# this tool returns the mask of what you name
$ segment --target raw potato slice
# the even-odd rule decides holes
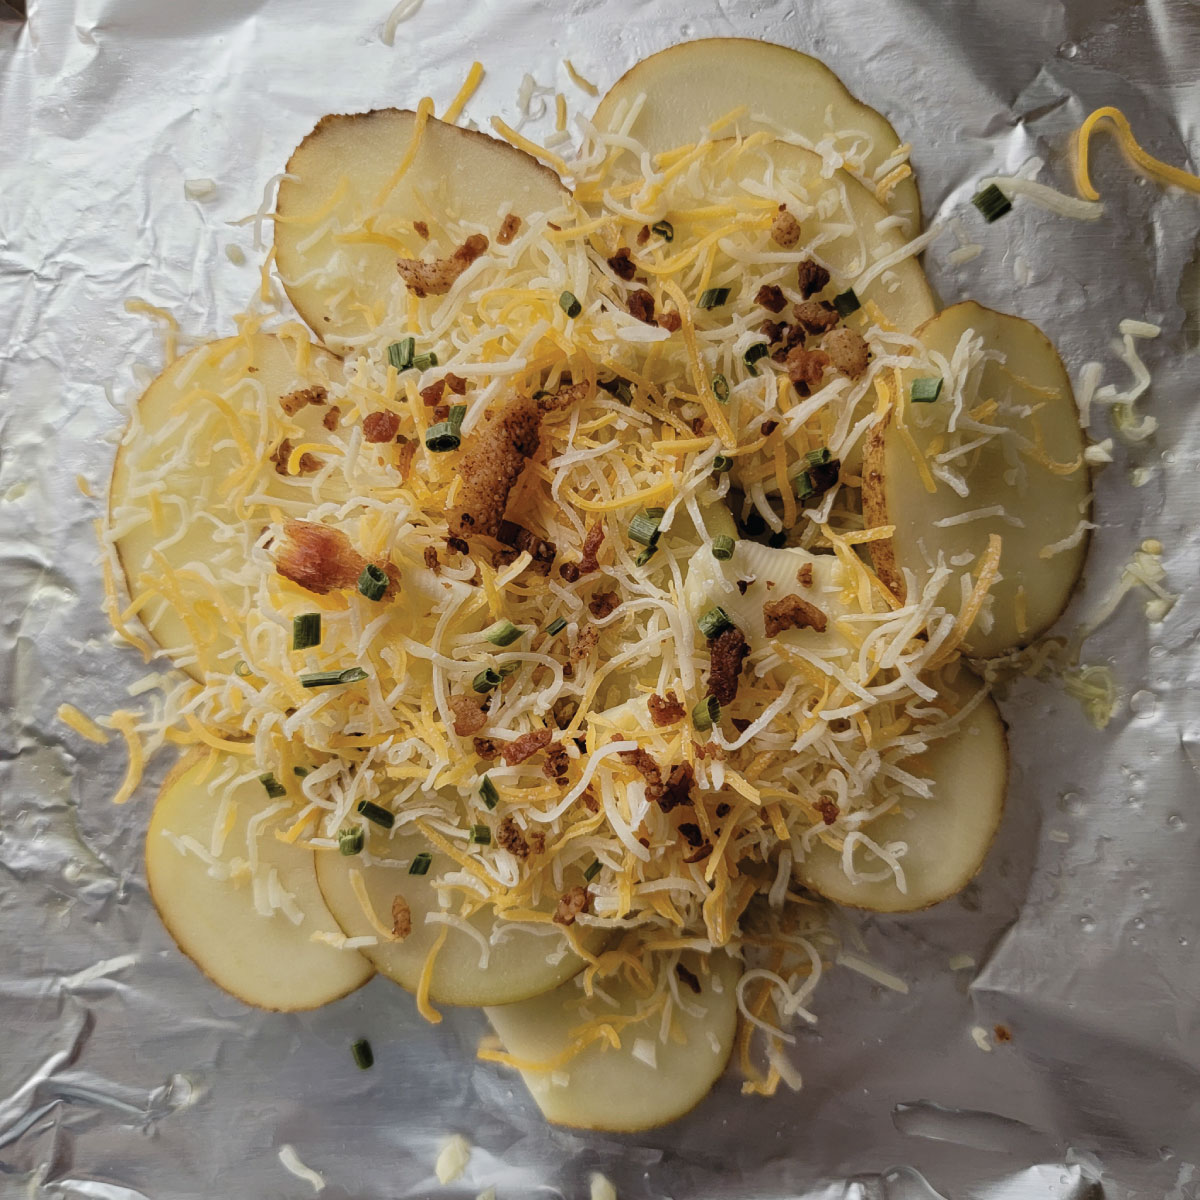
[[[864,827],[863,832],[879,845],[902,841],[908,850],[900,860],[907,888],[901,893],[893,873],[879,881],[852,883],[844,871],[841,851],[819,841],[794,871],[801,883],[839,904],[882,912],[904,912],[922,909],[956,894],[980,869],[1002,816],[1008,773],[1008,755],[1004,724],[993,701],[986,697],[954,733],[934,743],[909,769],[934,783],[931,799],[914,798],[906,807],[907,813],[893,809]],[[867,874],[885,871],[887,866],[862,847],[854,851],[854,868]]]
[[[256,840],[259,869],[253,877],[248,864],[247,829],[249,820],[277,803],[256,777],[229,789],[210,786],[230,765],[245,773],[253,760],[218,752],[218,762],[209,769],[210,750],[197,749],[183,759],[166,778],[150,819],[145,847],[148,888],[162,921],[181,950],[218,986],[250,1005],[279,1012],[318,1008],[360,987],[374,972],[362,955],[311,939],[315,933],[340,934],[318,888],[310,851],[275,837],[295,814],[291,809],[265,824]],[[206,861],[171,839],[188,839],[209,853],[220,804],[227,793],[236,816],[217,859],[230,876],[215,878]],[[263,917],[255,906],[255,877],[262,895],[270,896],[272,875],[303,918],[296,924],[282,910]]]
[[[621,1048],[613,1049],[604,1040],[594,1041],[567,1062],[549,1069],[522,1067],[520,1072],[535,1102],[550,1122],[571,1127],[616,1132],[635,1132],[663,1125],[684,1115],[703,1099],[727,1065],[737,1025],[736,985],[741,973],[741,963],[720,950],[709,956],[686,954],[683,961],[702,984],[699,996],[681,986],[681,996],[704,1012],[694,1015],[676,1010],[674,1024],[686,1041],[660,1040],[660,1012],[620,1028]],[[604,982],[604,989],[616,1002],[615,1008],[595,1000],[582,1012],[583,994],[573,983],[524,1003],[486,1009],[488,1018],[509,1055],[530,1064],[554,1062],[568,1050],[590,1017],[610,1018],[637,1012],[639,997],[624,978]],[[634,1055],[636,1049],[647,1057],[653,1052],[653,1065]]]
[[[877,170],[899,151],[901,140],[884,116],[854,98],[827,65],[784,46],[749,39],[713,38],[679,44],[646,58],[625,73],[600,101],[593,119],[600,130],[614,131],[623,113],[644,93],[646,101],[628,133],[654,153],[696,141],[709,125],[744,105],[749,111],[737,119],[736,128],[742,135],[765,129],[778,135],[782,128],[816,146],[842,129],[868,139],[859,176],[874,192]],[[889,210],[905,218],[904,235],[912,238],[920,229],[920,198],[911,174],[894,185],[887,200]],[[838,141],[838,149],[849,149],[850,139]]]
[[[460,870],[418,834],[390,838],[371,828],[367,843],[368,852],[383,861],[372,866],[358,856],[343,856],[336,851],[316,851],[316,875],[329,906],[347,937],[379,935],[356,894],[352,873],[358,871],[379,923],[391,930],[393,903],[399,895],[408,909],[412,931],[400,941],[380,941],[361,950],[378,971],[410,991],[416,991],[427,959],[442,930],[447,929],[446,939],[435,960],[428,994],[433,1002],[451,1005],[506,1004],[541,994],[569,980],[583,968],[584,961],[567,948],[566,934],[555,924],[552,933],[531,932],[529,927],[510,922],[511,934],[491,946],[488,966],[481,969],[481,942],[461,929],[425,921],[426,913],[441,911],[435,882],[447,869]],[[498,921],[488,910],[471,917],[468,922],[485,939],[492,936]],[[409,875],[408,866],[421,851],[432,853],[434,863],[426,875]],[[607,939],[603,931],[583,931],[583,942],[594,951]],[[567,887],[584,882],[581,878],[567,881]],[[460,890],[450,895],[461,900]]]
[[[1090,511],[1090,478],[1082,457],[1084,442],[1070,380],[1054,347],[1035,325],[966,301],[944,311],[917,332],[927,351],[949,362],[969,330],[981,340],[983,352],[1001,352],[1005,363],[989,361],[965,371],[965,411],[993,399],[1010,408],[991,420],[1016,434],[997,438],[950,463],[964,478],[970,493],[964,498],[939,478],[932,493],[927,490],[917,462],[897,426],[897,414],[868,438],[862,497],[868,526],[895,525],[894,537],[871,545],[877,573],[898,596],[905,596],[904,570],[912,571],[920,583],[928,578],[930,560],[983,553],[991,533],[1001,536],[1000,581],[991,589],[993,626],[985,631],[976,623],[964,642],[970,654],[994,657],[1029,643],[1050,627],[1064,609],[1083,567],[1088,542],[1082,523]],[[913,405],[907,397],[913,378],[932,372],[924,369],[906,372],[900,414],[922,456],[949,450],[948,424],[956,406],[949,378],[937,402]],[[959,576],[956,571],[942,592],[941,603],[955,611],[960,604]],[[1039,428],[1046,455],[1060,466],[1051,470],[1028,451],[1037,441]],[[958,434],[964,444],[979,437],[970,428]],[[1011,411],[1024,406],[1036,410],[1032,419]],[[1006,478],[1016,465],[1021,473],[1015,483]],[[1074,537],[1076,543],[1058,551],[1053,547]],[[1014,451],[1018,438],[1024,439],[1026,451]],[[995,508],[998,515],[971,516]]]
[[[321,425],[324,406],[308,404],[289,419],[278,403],[279,397],[303,388],[327,385],[339,361],[311,346],[304,367],[298,369],[294,347],[275,337],[258,333],[247,338],[231,337],[196,349],[173,362],[143,393],[115,459],[108,497],[110,526],[117,532],[116,549],[131,598],[151,592],[139,615],[152,637],[173,659],[190,658],[184,668],[199,681],[219,663],[229,670],[228,654],[237,643],[237,628],[228,615],[244,616],[257,578],[250,550],[269,516],[261,509],[239,510],[227,486],[243,475],[244,460],[236,442],[239,437],[247,446],[263,491],[294,516],[311,507],[310,479],[280,476],[269,461],[259,461],[256,440],[265,437],[266,455],[288,434],[296,445],[328,439]],[[236,415],[240,429],[230,430],[229,413]]]
[[[397,257],[430,258],[451,255],[470,232],[482,232],[493,242],[503,217],[512,211],[525,221],[560,208],[568,196],[557,175],[525,153],[484,134],[429,119],[417,153],[400,182],[380,200],[381,194],[403,161],[413,138],[415,114],[409,110],[383,109],[356,115],[325,116],[292,154],[278,192],[274,238],[277,268],[291,302],[320,339],[339,353],[346,348],[345,339],[360,338],[387,321],[388,313],[406,314],[406,290],[396,270]],[[431,234],[427,241],[413,231],[413,221],[425,221]]]

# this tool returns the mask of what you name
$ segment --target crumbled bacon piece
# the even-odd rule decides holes
[[[570,651],[570,659],[572,663],[581,662],[589,656],[595,648],[599,640],[599,631],[594,627],[590,625],[580,631],[574,645]]]
[[[520,217],[510,212],[504,217],[497,235],[497,243],[504,245],[509,245],[520,229],[522,222]]]
[[[270,457],[270,461],[275,465],[276,472],[281,475],[288,475],[288,464],[294,449],[291,439],[284,438]],[[301,454],[298,464],[298,475],[305,475],[313,473],[320,469],[322,464],[320,459],[306,451]]]
[[[446,544],[449,551],[459,554],[464,555],[469,553],[469,545],[464,538],[449,535],[446,539]]]
[[[796,245],[800,237],[801,229],[799,221],[787,211],[786,206],[780,205],[772,223],[771,232],[772,239],[780,246],[786,250]]]
[[[682,963],[678,963],[675,968],[676,974],[679,980],[688,986],[694,994],[701,994],[701,985],[697,976]]]
[[[442,401],[446,385],[445,379],[441,379],[420,390],[420,396],[424,404],[430,407],[439,405]]]
[[[829,357],[834,367],[852,379],[858,379],[867,368],[870,357],[868,346],[860,334],[853,330],[843,327],[831,331],[824,336],[821,342],[821,347]]]
[[[775,285],[764,285],[760,287],[755,297],[756,304],[774,313],[780,313],[785,306],[787,301],[782,289]]]
[[[811,588],[813,583],[813,567],[811,563],[806,563],[797,570],[796,577],[798,582],[802,587]]]
[[[541,414],[536,403],[528,397],[517,396],[506,403],[497,415],[486,417],[475,430],[459,465],[461,484],[458,506],[450,516],[449,524],[451,532],[465,538],[478,533],[495,537],[499,529],[510,494],[530,457],[539,447]]]
[[[818,264],[811,258],[800,263],[798,267],[798,285],[801,295],[805,300],[824,289],[830,281],[830,274],[828,270]]]
[[[486,725],[487,714],[478,695],[464,695],[452,695],[447,698],[447,704],[454,715],[453,730],[457,736],[472,736]]]
[[[521,526],[509,521],[501,521],[496,534],[497,540],[519,553],[527,551],[531,554],[533,569],[540,575],[547,576],[557,552],[556,544],[538,537]]]
[[[587,788],[583,793],[581,798],[586,809],[593,814],[599,812],[600,808],[600,804],[591,789]]]
[[[562,744],[558,743],[548,749],[542,768],[542,772],[547,778],[561,782],[568,775],[570,758],[568,752]]]
[[[447,388],[455,395],[464,395],[466,391],[468,381],[464,378],[457,375],[449,371],[444,378],[444,382]]]
[[[692,864],[703,860],[711,855],[713,847],[710,842],[704,841],[699,847],[691,851],[683,856],[683,862],[687,864]]]
[[[554,922],[565,926],[569,926],[575,923],[577,916],[588,911],[590,900],[590,892],[585,888],[577,885],[561,895],[553,918]]]
[[[399,430],[400,422],[399,416],[394,413],[386,411],[369,413],[363,420],[363,435],[366,442],[376,444],[390,442],[395,438]]]
[[[439,559],[436,547],[429,545],[424,548],[423,556],[426,568],[430,570],[435,570],[439,565]]]
[[[692,802],[692,790],[695,780],[694,771],[689,763],[683,762],[672,768],[662,792],[657,801],[663,813],[671,811],[675,808]]]
[[[413,222],[413,226],[418,235],[424,239],[428,239],[429,235],[429,231],[427,223],[422,220],[417,220]]]
[[[402,895],[397,894],[393,899],[391,909],[393,937],[401,941],[412,932],[412,920],[410,907]]]
[[[499,746],[495,739],[484,737],[474,737],[473,742],[474,750],[477,756],[488,761],[493,760],[499,755]]]
[[[324,428],[332,432],[336,430],[340,421],[341,411],[339,406],[334,405],[329,408],[323,416],[322,421]]]
[[[746,580],[739,580],[735,582],[740,595],[745,595],[748,588],[753,581],[748,579]]]
[[[646,785],[645,790],[647,800],[658,801],[663,794],[664,788],[660,769],[649,752],[639,746],[634,750],[620,752],[618,756],[624,761],[629,763],[642,775]]]
[[[993,1032],[997,1042],[1002,1043],[1011,1042],[1013,1037],[1012,1033],[1004,1024],[995,1024],[993,1028]]]
[[[719,819],[723,819],[731,811],[731,807],[728,803],[722,802],[717,805],[715,809],[715,816]]]
[[[472,233],[449,257],[427,260],[403,258],[397,260],[397,269],[409,290],[420,299],[427,296],[445,294],[464,271],[489,247],[487,236]]]
[[[565,378],[555,393],[541,394],[537,401],[539,409],[544,413],[566,410],[588,399],[592,392],[592,385],[586,379],[575,384]]]
[[[772,419],[768,419],[761,424],[761,432],[764,437],[769,437],[779,426],[779,421]]]
[[[788,377],[801,396],[808,396],[813,388],[821,383],[826,367],[830,364],[829,356],[820,350],[812,351],[798,345],[788,353],[785,364]]]
[[[677,332],[682,326],[682,317],[676,310],[671,309],[663,312],[657,319],[657,324],[662,328],[671,333]]]
[[[612,613],[620,604],[620,598],[617,593],[609,591],[595,594],[588,603],[589,610],[596,619],[603,619]]]
[[[816,334],[833,328],[842,320],[836,308],[828,301],[807,300],[793,306],[793,314],[797,322],[809,333]]]
[[[825,614],[813,604],[794,594],[789,594],[777,600],[766,602],[763,606],[763,612],[766,636],[773,637],[787,629],[811,628],[821,634],[827,629],[827,619]]]
[[[396,441],[400,443],[396,457],[396,468],[400,475],[402,481],[407,481],[418,443],[401,438]]]
[[[284,412],[289,416],[294,416],[299,410],[308,405],[325,405],[327,398],[327,390],[322,386],[314,386],[293,391],[284,395],[279,398],[279,403]]]
[[[636,241],[639,246],[644,245],[648,242],[650,235],[650,229],[648,225],[644,224],[640,229],[636,237]]]
[[[276,569],[279,574],[309,591],[322,595],[337,589],[354,588],[368,561],[354,549],[347,535],[340,530],[320,523],[289,519],[284,526],[284,537],[276,555]],[[398,574],[392,564],[380,564],[391,580],[385,596],[393,594],[398,584]]]
[[[827,825],[831,825],[836,822],[840,814],[840,809],[836,802],[829,798],[820,798],[813,806],[821,816],[823,821]]]
[[[531,855],[539,855],[543,853],[545,849],[545,833],[538,831],[527,831],[525,836],[528,843]]]
[[[768,339],[768,343],[773,345],[781,342],[790,327],[785,323],[766,320],[759,327],[759,331]]]
[[[449,417],[450,411],[450,406],[443,403],[435,406],[432,415],[434,423],[446,421]]]
[[[512,817],[506,816],[501,821],[496,832],[496,842],[499,847],[510,852],[520,859],[524,860],[529,856],[530,847],[523,833]]]
[[[681,720],[685,714],[684,704],[680,703],[674,691],[668,690],[665,697],[660,697],[657,693],[651,695],[647,702],[653,724],[657,727],[663,727],[671,725]]]
[[[623,246],[618,249],[614,255],[606,260],[609,267],[617,277],[626,282],[631,281],[636,273],[636,265],[632,260],[629,248]]]
[[[691,847],[695,848],[701,846],[704,842],[704,836],[698,824],[690,822],[683,822],[678,827],[678,831]]]
[[[723,707],[731,703],[736,695],[744,658],[751,652],[743,633],[735,627],[730,627],[709,641],[710,661],[709,691]]]
[[[568,727],[579,709],[579,700],[569,697],[561,697],[551,706],[551,713],[556,725],[560,730]]]
[[[506,764],[513,766],[525,761],[549,744],[554,733],[548,728],[526,732],[513,741],[505,743],[500,750]]]
[[[750,719],[733,717],[730,722],[739,733],[744,733],[752,723]]]
[[[653,295],[645,289],[638,289],[631,293],[628,299],[628,310],[632,316],[647,324],[654,324],[654,309],[655,303]]]
[[[596,571],[599,567],[597,555],[605,536],[603,522],[598,521],[588,530],[583,543],[580,561],[576,563],[565,563],[560,566],[560,573],[567,582],[575,582],[584,575]]]

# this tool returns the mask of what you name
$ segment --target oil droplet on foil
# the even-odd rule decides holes
[[[1095,930],[1096,924],[1094,917],[1089,914],[1082,914],[1077,918],[1080,928],[1085,932],[1091,932]]]
[[[1176,813],[1171,813],[1166,819],[1166,826],[1173,831],[1178,831],[1186,828],[1186,824],[1182,817]]]
[[[1130,697],[1130,710],[1136,718],[1150,720],[1156,715],[1158,703],[1157,696],[1152,692],[1144,689],[1136,692]]]

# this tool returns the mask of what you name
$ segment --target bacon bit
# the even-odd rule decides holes
[[[418,298],[447,293],[458,278],[489,246],[487,236],[473,233],[450,257],[428,260],[402,258],[397,260],[397,269],[409,290]]]
[[[391,911],[393,936],[398,940],[404,940],[412,931],[412,919],[410,907],[402,895],[396,895],[392,902]]]
[[[629,295],[627,304],[629,313],[640,321],[649,324],[654,324],[654,309],[655,303],[653,295],[645,289],[638,289]]]
[[[829,357],[834,367],[852,379],[857,379],[866,371],[870,358],[870,354],[867,344],[860,334],[853,330],[843,327],[828,332],[821,341],[821,347]]]
[[[645,791],[647,799],[653,802],[659,801],[665,791],[660,769],[650,754],[643,748],[639,747],[635,750],[619,752],[618,757],[630,764],[643,776],[646,784]]]
[[[335,405],[330,407],[323,416],[322,423],[325,429],[332,432],[336,430],[340,421],[341,413],[340,407]]]
[[[614,592],[601,592],[594,595],[588,603],[588,609],[596,619],[602,619],[610,615],[621,604],[620,597]]]
[[[709,641],[710,661],[709,691],[722,706],[731,704],[736,695],[744,658],[751,652],[743,633],[735,627],[731,627]]]
[[[644,224],[640,229],[636,237],[636,241],[639,246],[645,245],[649,240],[651,231],[648,225]]]
[[[813,584],[813,568],[812,564],[805,564],[798,569],[796,575],[797,581],[802,587],[811,588]]]
[[[299,410],[308,405],[325,405],[327,398],[327,390],[322,386],[315,386],[296,390],[279,397],[279,403],[284,412],[290,417],[295,415]]]
[[[682,318],[678,311],[672,309],[666,311],[657,318],[657,325],[670,333],[677,332],[682,326]]]
[[[618,249],[614,255],[606,260],[609,267],[617,277],[626,282],[631,281],[636,273],[636,265],[632,260],[629,248],[623,246]]]
[[[600,805],[591,789],[589,788],[584,791],[581,798],[588,811],[594,814],[600,811]]]
[[[419,394],[424,404],[431,407],[441,404],[446,385],[445,379],[441,379],[420,390]]]
[[[709,758],[717,762],[725,761],[725,752],[721,747],[714,743],[701,744],[693,740],[691,744],[693,752],[698,760]]]
[[[472,736],[487,724],[487,714],[479,699],[474,695],[452,695],[447,698],[447,704],[454,715],[453,730],[457,736]]]
[[[684,838],[691,847],[696,848],[700,846],[704,843],[704,835],[697,824],[690,822],[683,822],[678,827],[678,831]]]
[[[697,976],[680,962],[675,967],[676,974],[679,980],[687,986],[695,994],[701,994],[701,985]]]
[[[347,535],[340,530],[320,523],[289,519],[284,526],[284,537],[276,555],[276,569],[277,573],[309,591],[322,595],[337,589],[354,588],[368,560],[355,551]],[[384,597],[394,596],[399,584],[399,574],[392,564],[381,561],[377,565],[389,575],[389,585]]]
[[[562,782],[568,774],[570,758],[568,753],[563,745],[560,743],[548,749],[545,760],[542,766],[542,773],[549,779]]]
[[[480,534],[495,537],[498,532],[510,494],[527,462],[539,447],[541,414],[536,403],[527,397],[517,396],[509,401],[495,417],[488,416],[476,429],[459,465],[461,484],[459,504],[449,518],[450,532],[465,537]]]
[[[556,544],[538,537],[519,525],[508,521],[501,521],[496,534],[497,541],[519,552],[529,551],[533,561],[531,565],[538,574],[544,576],[548,575],[557,551]]]
[[[799,221],[787,211],[785,206],[781,205],[772,222],[771,233],[772,239],[780,246],[785,249],[789,249],[797,244],[802,230]]]
[[[496,833],[496,840],[499,847],[510,852],[518,858],[523,860],[529,857],[530,849],[529,845],[521,830],[510,816],[506,816],[501,821]]]
[[[455,395],[464,395],[467,388],[468,380],[449,371],[444,377],[444,382],[447,388]]]
[[[382,411],[369,413],[364,419],[362,427],[364,439],[367,443],[377,444],[389,442],[395,438],[399,430],[400,422],[399,416],[391,412]]]
[[[810,258],[798,264],[798,284],[801,295],[805,300],[824,289],[830,281],[830,272]]]
[[[820,333],[833,328],[840,322],[841,316],[830,302],[817,300],[807,300],[793,306],[793,314],[797,322],[810,334]]]
[[[799,346],[788,352],[785,365],[788,376],[800,396],[808,396],[812,388],[821,382],[825,369],[830,363],[829,356],[820,350],[811,351]]]
[[[449,536],[445,539],[448,550],[461,555],[465,555],[469,553],[469,545],[465,539],[455,536]]]
[[[418,235],[424,239],[428,239],[429,235],[428,225],[422,220],[413,221],[413,226]]]
[[[590,892],[584,887],[576,886],[561,895],[553,918],[554,922],[565,926],[569,926],[574,924],[578,915],[588,911],[590,902]]]
[[[766,320],[759,327],[759,331],[766,337],[771,345],[781,342],[790,327],[785,323]]]
[[[500,750],[506,764],[512,766],[523,762],[547,746],[553,737],[553,732],[548,728],[526,732],[515,740],[504,744]]]
[[[417,446],[416,442],[404,440],[397,455],[396,466],[402,481],[407,481]]]
[[[772,419],[768,419],[762,423],[761,432],[764,437],[769,437],[779,426],[779,421]]]
[[[594,626],[588,626],[579,632],[574,645],[570,651],[569,656],[572,663],[578,663],[587,658],[595,648],[599,640],[599,632]]]
[[[443,403],[435,406],[432,416],[434,422],[442,422],[448,419],[450,412],[450,406]]]
[[[497,243],[504,245],[509,245],[520,229],[522,222],[520,217],[510,212],[504,217],[497,235]]]
[[[731,723],[739,733],[744,733],[747,728],[752,724],[751,720],[744,718],[735,718],[731,718]]]
[[[706,418],[703,416],[696,416],[689,422],[689,426],[694,436],[700,436],[705,427]]]
[[[739,580],[735,582],[740,595],[745,595],[748,588],[753,581],[754,580]]]
[[[668,813],[675,808],[692,802],[692,789],[695,782],[694,771],[689,763],[683,762],[672,768],[662,793],[657,802],[664,813]]]
[[[1013,1037],[1011,1031],[1005,1026],[1001,1024],[995,1024],[993,1030],[997,1042],[1004,1043],[1011,1042]]]
[[[555,392],[538,398],[538,408],[544,413],[566,410],[588,399],[592,393],[592,384],[585,380],[578,383],[563,382]]]
[[[821,816],[825,825],[833,825],[837,820],[840,814],[840,809],[836,802],[829,798],[822,798],[815,803],[814,807]]]
[[[723,819],[731,811],[731,807],[728,803],[722,802],[717,805],[715,811],[715,816],[719,819]]]
[[[565,581],[573,583],[584,575],[598,570],[599,566],[597,555],[605,536],[604,524],[599,521],[589,528],[583,544],[581,558],[578,563],[565,563],[560,566],[560,574]]]
[[[682,857],[685,864],[692,864],[704,860],[712,854],[713,846],[706,840],[701,846]]]
[[[294,448],[290,439],[284,438],[270,457],[270,461],[274,464],[277,473],[284,476],[288,476],[288,464]],[[322,464],[320,459],[308,452],[303,452],[300,458],[298,466],[298,475],[305,475],[313,473],[321,468]]]
[[[479,758],[489,761],[493,760],[499,755],[499,747],[495,739],[484,737],[474,737],[473,742],[474,751]]]
[[[786,298],[781,288],[775,285],[764,285],[760,287],[755,297],[756,304],[774,313],[780,313],[787,303]],[[779,340],[775,338],[771,340]]]
[[[526,837],[530,850],[533,855],[539,855],[543,853],[545,849],[545,833],[538,831],[530,831],[526,833]]]
[[[827,616],[814,605],[794,594],[789,594],[780,599],[764,603],[763,610],[766,636],[773,637],[785,630],[793,628],[799,629],[812,628],[818,633],[824,633],[827,627]]]
[[[664,699],[655,693],[650,696],[647,701],[652,721],[655,727],[664,727],[674,724],[683,719],[685,712],[684,704],[680,703],[674,691],[668,690]]]

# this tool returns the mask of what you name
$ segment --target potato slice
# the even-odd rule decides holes
[[[493,240],[503,218],[511,211],[526,221],[560,208],[568,195],[557,175],[525,153],[484,134],[429,119],[415,157],[396,186],[384,193],[387,185],[404,160],[413,138],[415,114],[408,110],[385,109],[354,115],[325,116],[290,156],[278,193],[274,237],[277,269],[290,299],[305,321],[330,348],[342,353],[348,339],[361,338],[380,325],[405,329],[387,318],[406,313],[406,290],[396,271],[397,257],[428,258],[451,255],[469,232],[481,232]],[[428,241],[413,231],[414,221],[425,221],[431,234]]]
[[[899,409],[868,440],[863,488],[863,511],[870,526],[895,525],[893,538],[872,544],[872,557],[880,577],[900,597],[906,596],[905,570],[923,585],[939,555],[947,561],[983,554],[990,534],[1001,535],[1000,579],[992,589],[991,629],[976,622],[964,642],[970,653],[980,657],[997,656],[1029,643],[1050,627],[1063,610],[1081,573],[1087,549],[1085,520],[1090,510],[1090,478],[1082,457],[1084,442],[1070,380],[1052,343],[1031,323],[966,301],[944,311],[919,330],[928,365],[905,373]],[[1002,408],[986,422],[1005,431],[960,457],[945,459],[959,445],[968,445],[981,437],[977,424],[949,432],[960,386],[964,413],[993,400]],[[922,458],[936,467],[939,455],[964,481],[969,493],[962,497],[946,479],[929,477],[934,490],[927,490],[919,463],[898,423],[902,420]],[[908,395],[914,378],[941,375],[948,369],[940,398],[932,403],[911,403]],[[944,587],[940,602],[954,610],[961,603],[957,570]],[[969,353],[969,335],[978,340],[975,352]],[[1003,361],[981,358],[982,354],[1003,355]]]
[[[681,985],[680,995],[695,1012],[675,1011],[673,1026],[685,1040],[660,1040],[661,1009],[620,1029],[621,1047],[614,1050],[605,1040],[594,1041],[565,1063],[558,1064],[590,1019],[606,1020],[638,1013],[639,996],[624,978],[603,981],[602,987],[616,1002],[615,1008],[598,1000],[585,1002],[582,991],[573,983],[527,1002],[486,1009],[488,1018],[508,1053],[528,1064],[519,1071],[545,1118],[558,1125],[614,1132],[635,1132],[660,1126],[681,1117],[701,1101],[724,1070],[731,1051],[737,1023],[736,987],[742,963],[720,950],[708,957],[687,953],[682,960],[700,982],[700,995]]]
[[[418,834],[387,836],[371,829],[366,849],[380,861],[373,864],[357,856],[343,856],[336,851],[318,851],[316,873],[325,899],[347,937],[379,935],[356,894],[352,872],[359,872],[369,901],[383,926],[391,928],[393,902],[401,896],[411,917],[411,932],[400,941],[381,941],[361,951],[381,973],[410,991],[416,991],[427,958],[446,925],[426,922],[426,914],[441,911],[435,880],[448,869],[460,870]],[[481,942],[461,929],[449,926],[446,939],[435,960],[428,993],[431,1001],[451,1005],[508,1004],[550,991],[580,972],[585,962],[572,951],[561,926],[538,926],[543,932],[515,922],[503,922],[508,929],[503,939],[491,944],[488,966],[481,969]],[[491,939],[500,923],[490,911],[481,911],[470,918],[468,924],[484,939]],[[409,874],[408,867],[422,850],[433,854],[433,865],[426,875]],[[584,944],[594,951],[606,940],[605,932],[581,928]],[[567,880],[566,887],[584,883],[582,877]],[[449,893],[456,904],[461,898],[461,891]]]
[[[843,869],[842,851],[819,840],[795,869],[796,877],[806,886],[839,904],[882,912],[907,912],[927,907],[958,893],[980,869],[1002,816],[1008,774],[1008,755],[1004,724],[993,701],[986,697],[955,732],[936,742],[909,769],[934,783],[931,799],[914,799],[902,809],[892,809],[864,827],[863,833],[880,845],[902,841],[908,848],[901,860],[907,890],[901,891],[892,872],[879,881],[852,883]],[[854,851],[854,868],[870,874],[888,869],[865,848]]]
[[[145,847],[148,888],[162,921],[181,950],[218,986],[250,1005],[279,1012],[316,1008],[357,989],[374,973],[369,962],[358,953],[312,939],[315,933],[340,934],[318,888],[310,850],[278,840],[274,831],[285,829],[289,812],[267,819],[256,839],[258,869],[252,873],[248,860],[247,830],[249,821],[277,803],[255,776],[232,787],[213,787],[229,767],[243,775],[254,760],[199,748],[184,758],[165,779],[150,819]],[[180,838],[209,854],[224,798],[231,801],[233,818],[214,872],[204,858],[181,847]],[[261,916],[254,896],[269,897],[277,885],[301,919],[297,922],[280,909]]]
[[[712,38],[678,44],[646,58],[625,73],[600,101],[593,119],[599,129],[612,132],[628,109],[644,93],[646,101],[628,133],[655,153],[698,140],[709,125],[744,105],[749,111],[737,119],[736,128],[742,135],[764,129],[778,134],[782,128],[816,146],[840,131],[851,132],[863,146],[858,176],[874,193],[878,169],[900,150],[901,139],[883,115],[854,98],[835,74],[819,60],[786,47],[752,39]],[[913,237],[920,229],[920,198],[912,174],[896,182],[887,199],[890,212],[904,217],[903,235]],[[838,141],[837,150],[849,150],[853,138]]]
[[[248,469],[236,441],[244,441],[257,476],[263,460],[291,429],[294,443],[325,441],[321,405],[306,405],[289,419],[278,403],[279,397],[304,388],[327,385],[339,362],[312,346],[300,367],[294,349],[272,335],[227,338],[198,348],[174,361],[143,393],[115,460],[108,495],[110,527],[117,533],[116,550],[131,598],[150,594],[139,614],[150,634],[172,659],[189,658],[184,668],[199,681],[236,646],[238,627],[228,616],[243,617],[258,579],[249,552],[268,517],[262,509],[240,509],[229,489]],[[284,510],[307,511],[309,482],[302,476],[283,478],[267,463],[264,489]],[[229,414],[236,416],[239,428],[231,430]]]

